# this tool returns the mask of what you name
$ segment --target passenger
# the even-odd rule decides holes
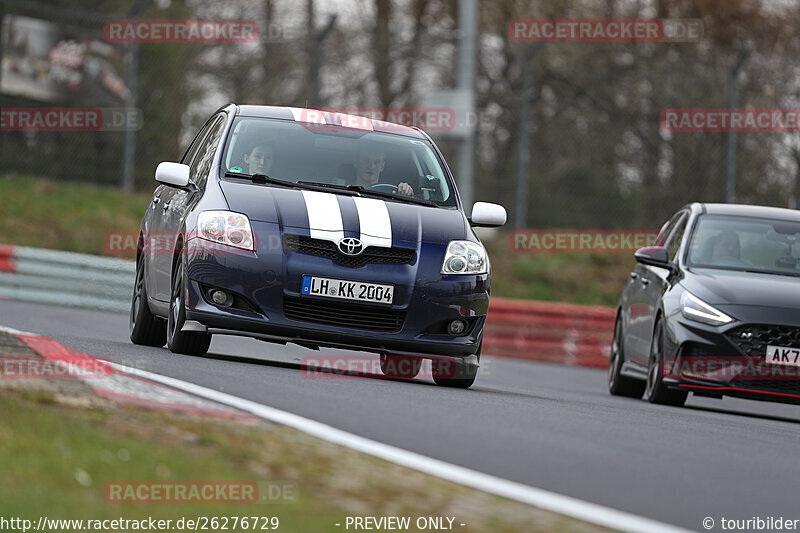
[[[272,168],[274,155],[274,149],[271,144],[263,142],[255,142],[244,155],[244,166],[245,172],[251,175],[256,174],[261,174],[268,175]]]

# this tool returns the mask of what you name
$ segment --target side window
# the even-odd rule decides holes
[[[672,216],[670,220],[663,225],[660,231],[654,244],[656,246],[665,246],[667,239],[672,232],[675,226],[680,219],[684,212],[681,211]]]
[[[195,137],[181,160],[181,163],[186,164],[191,164],[202,142],[214,121],[214,120],[209,119],[204,125]]]
[[[668,255],[671,261],[675,261],[679,249],[687,226],[688,216],[684,215],[677,224],[669,237],[667,245]]]
[[[225,115],[220,115],[212,124],[207,135],[200,145],[194,158],[190,166],[190,179],[201,190],[205,188],[208,177],[218,145],[223,133],[225,124]]]

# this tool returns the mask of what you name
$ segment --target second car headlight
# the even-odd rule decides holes
[[[468,241],[459,240],[457,241],[451,241],[448,245],[441,271],[442,274],[480,274],[487,273],[488,269],[488,261],[484,247],[479,243]]]
[[[198,237],[214,242],[247,250],[254,250],[254,240],[249,218],[245,215],[227,211],[204,211],[198,215]]]
[[[687,318],[693,320],[716,326],[731,323],[734,319],[703,301],[687,291],[681,295],[680,304],[682,315]]]

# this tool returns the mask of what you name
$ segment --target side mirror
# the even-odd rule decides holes
[[[156,181],[169,186],[183,189],[188,187],[189,181],[190,170],[188,165],[171,162],[162,162],[157,167],[155,174]]]
[[[497,204],[482,202],[476,202],[473,206],[471,216],[469,219],[470,225],[476,227],[496,227],[503,226],[507,220],[507,214],[504,207]]]
[[[669,260],[667,248],[658,246],[639,248],[635,253],[635,258],[637,262],[645,265],[658,267],[673,270],[674,266]]]

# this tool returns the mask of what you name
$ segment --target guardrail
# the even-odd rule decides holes
[[[549,302],[518,300],[493,297],[490,302],[488,318],[484,335],[483,353],[504,357],[592,367],[607,367],[615,317],[615,309],[608,307]]]
[[[484,339],[483,353],[495,356],[582,366],[607,367],[615,313],[613,308],[549,302],[518,300],[494,297],[491,301]],[[25,301],[78,307],[124,313],[129,311],[135,272],[134,261],[19,246],[0,245],[0,296]]]
[[[135,272],[135,262],[126,260],[83,254],[19,246],[0,245],[0,297],[39,303],[43,303],[127,313],[130,308]]]

